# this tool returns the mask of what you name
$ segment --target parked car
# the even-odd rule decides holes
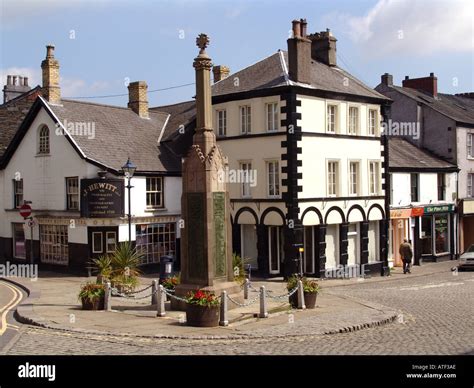
[[[474,269],[474,244],[473,244],[460,256],[459,261],[458,268],[459,270],[466,269]]]

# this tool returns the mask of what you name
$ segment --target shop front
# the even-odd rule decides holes
[[[470,199],[463,199],[461,205],[460,231],[460,251],[461,253],[467,250],[470,246],[474,244],[474,198]]]
[[[436,205],[434,206],[425,206],[421,219],[420,226],[419,241],[421,252],[421,259],[425,261],[437,261],[442,258],[451,258],[454,251],[454,205]]]
[[[401,257],[399,251],[400,244],[406,239],[410,240],[410,218],[412,209],[408,208],[401,209],[392,209],[390,212],[391,225],[390,244],[391,259],[392,265],[396,267],[400,267],[403,265]]]

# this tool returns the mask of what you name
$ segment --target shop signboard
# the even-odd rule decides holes
[[[81,216],[88,218],[99,218],[124,217],[124,181],[120,179],[81,179]]]

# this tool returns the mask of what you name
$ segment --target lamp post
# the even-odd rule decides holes
[[[128,158],[126,164],[122,167],[122,171],[125,177],[128,179],[128,183],[126,187],[128,190],[128,214],[129,240],[130,245],[131,243],[131,220],[132,216],[131,211],[131,188],[134,186],[131,186],[131,180],[137,168],[135,164],[133,164],[130,160],[130,158]]]

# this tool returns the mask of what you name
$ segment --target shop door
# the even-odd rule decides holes
[[[113,253],[115,249],[117,244],[118,234],[118,227],[101,227],[99,228],[89,228],[88,230],[89,238],[88,236],[89,245],[90,257],[94,259],[99,257],[103,255]]]

